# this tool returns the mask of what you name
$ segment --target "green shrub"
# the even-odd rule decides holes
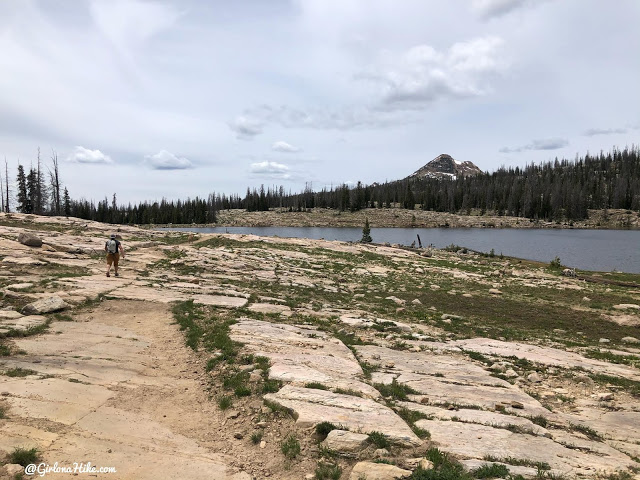
[[[300,454],[301,450],[300,444],[297,438],[293,434],[289,434],[281,444],[281,450],[285,457],[290,460],[296,458]]]
[[[258,432],[254,432],[251,436],[251,440],[253,444],[259,444],[261,441],[263,437],[263,432],[261,431],[256,431]]]
[[[319,463],[315,471],[315,480],[336,480],[340,479],[342,473],[342,469],[339,465],[332,463],[327,463],[323,462]]]
[[[305,388],[315,389],[324,390],[329,390],[329,388],[323,384],[318,382],[310,382],[305,384]]]
[[[406,385],[398,383],[394,377],[391,384],[384,384],[378,383],[373,386],[380,392],[382,396],[386,397],[390,397],[395,400],[408,400],[408,394],[415,394],[420,393],[412,388]]]
[[[390,443],[388,439],[384,434],[380,432],[375,431],[368,434],[369,441],[373,444],[378,448],[386,448],[390,447]]]
[[[510,473],[508,469],[505,465],[498,464],[486,464],[478,468],[471,471],[471,475],[478,479],[495,478],[506,478]]]
[[[24,448],[16,448],[9,454],[8,463],[13,464],[18,464],[24,467],[30,464],[34,464],[38,462],[39,457],[37,448],[26,449]]]
[[[225,395],[221,395],[223,396],[218,397],[217,402],[218,406],[221,410],[225,410],[231,407],[232,405],[232,401],[231,397]]]
[[[250,396],[252,392],[251,393],[251,389],[246,386],[242,385],[243,386],[239,386],[234,389],[234,393],[236,397],[243,397]]]

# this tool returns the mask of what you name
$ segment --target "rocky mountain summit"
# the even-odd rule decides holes
[[[223,480],[346,480],[526,478],[637,480],[640,455],[640,275],[591,272],[591,281],[562,275],[561,269],[532,262],[464,252],[318,240],[155,231],[56,217],[0,214],[0,463],[0,480],[20,478],[27,459],[66,466],[79,461],[116,469],[116,473],[92,475],[100,479],[213,478]],[[126,253],[118,277],[105,277],[104,241],[113,230],[121,237]]]
[[[459,162],[450,155],[446,154],[441,154],[409,176],[408,178],[424,178],[455,179],[459,177],[471,176],[483,173],[475,164],[470,161]]]

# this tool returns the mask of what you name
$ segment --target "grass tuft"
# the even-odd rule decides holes
[[[38,462],[39,456],[39,452],[37,448],[25,449],[27,448],[16,448],[8,455],[8,463],[13,464],[18,464],[24,467],[30,464],[34,464]]]
[[[223,396],[218,397],[217,402],[219,408],[224,411],[225,410],[229,409],[232,405],[232,401],[231,397],[226,395],[221,395]]]
[[[338,465],[334,463],[329,463],[323,462],[319,463],[315,471],[315,480],[336,480],[340,479],[342,472],[342,468]]]
[[[377,383],[373,386],[380,392],[383,397],[389,397],[395,400],[408,400],[408,394],[417,394],[420,393],[407,385],[401,384],[394,378],[391,384],[385,384]]]
[[[301,448],[299,440],[292,433],[285,438],[281,444],[281,450],[284,455],[287,459],[291,460],[295,458],[300,454]]]
[[[390,442],[388,438],[383,433],[376,431],[369,433],[368,438],[369,436],[369,441],[379,449],[386,448],[390,448]]]

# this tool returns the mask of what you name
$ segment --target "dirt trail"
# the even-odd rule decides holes
[[[74,462],[89,462],[96,467],[116,467],[116,474],[98,474],[96,478],[123,479],[195,478],[234,479],[251,478],[238,473],[234,465],[240,460],[223,455],[231,450],[218,433],[224,420],[223,415],[209,399],[203,388],[203,375],[182,339],[166,305],[132,301],[104,301],[89,312],[77,314],[75,322],[56,322],[51,325],[52,334],[22,339],[15,343],[28,354],[7,362],[6,366],[35,370],[39,374],[22,378],[0,377],[0,389],[10,406],[11,428],[3,434],[1,444],[21,445],[31,448],[36,443],[43,452],[42,461],[51,465],[72,466]],[[77,478],[70,474],[50,474],[55,478]],[[43,375],[53,375],[48,380],[37,380]]]

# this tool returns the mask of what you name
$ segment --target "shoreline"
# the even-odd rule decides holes
[[[544,221],[518,217],[491,215],[479,215],[480,211],[465,215],[429,211],[397,209],[366,209],[354,212],[345,212],[320,208],[302,212],[295,212],[273,210],[262,212],[249,212],[239,209],[218,211],[216,224],[154,224],[148,228],[169,228],[177,226],[195,226],[200,228],[221,227],[325,227],[336,228],[343,227],[362,228],[367,219],[371,228],[475,228],[484,229],[488,228],[501,229],[576,229],[599,230],[640,230],[640,212],[624,210],[589,210],[589,219],[578,221]]]

